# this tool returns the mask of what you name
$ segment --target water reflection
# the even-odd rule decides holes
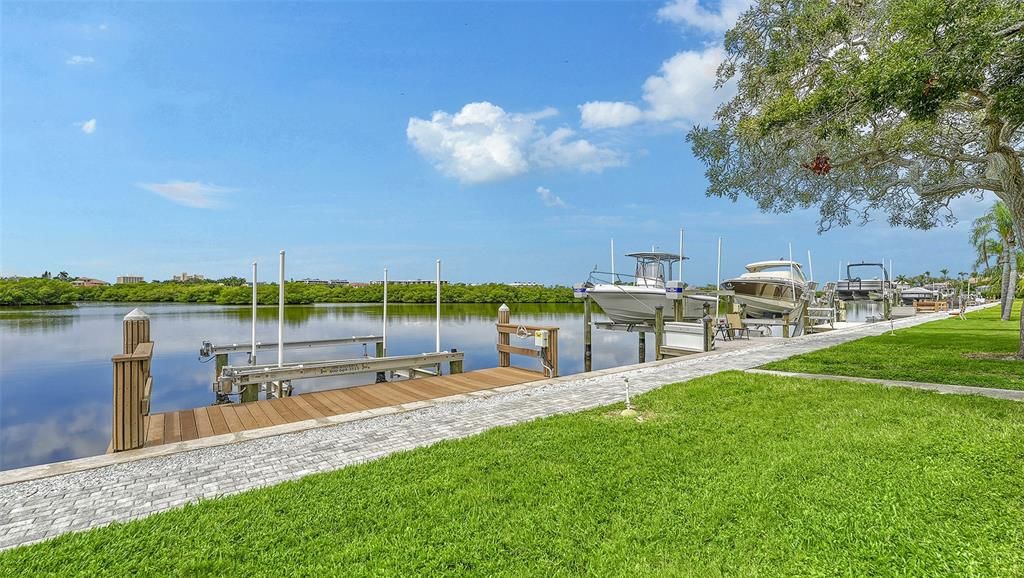
[[[159,412],[209,405],[215,363],[201,363],[197,354],[202,342],[236,343],[249,341],[251,310],[248,306],[162,304],[83,304],[77,307],[0,309],[0,470],[103,453],[110,439],[111,356],[120,352],[122,316],[138,305],[150,315],[155,343],[153,410]],[[382,307],[379,303],[294,306],[286,307],[286,340],[307,340],[381,333]],[[466,352],[465,371],[493,367],[497,364],[495,321],[497,304],[449,304],[442,307],[442,347]],[[524,304],[511,306],[513,322],[559,326],[560,373],[567,374],[582,371],[582,307],[578,304]],[[389,306],[389,354],[397,355],[434,351],[434,304],[397,304]],[[635,334],[594,331],[594,369],[635,363],[637,355]],[[363,356],[363,346],[341,347],[286,351],[286,360],[336,359]],[[293,382],[299,392],[372,382],[372,376],[345,376]],[[277,308],[270,306],[257,310],[257,340],[276,342]],[[513,355],[513,364],[539,370],[539,360]],[[230,363],[245,364],[245,353],[232,355]],[[276,360],[276,352],[261,352],[262,360]],[[648,359],[653,359],[653,339],[648,339]]]

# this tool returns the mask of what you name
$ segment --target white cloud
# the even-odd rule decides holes
[[[563,199],[556,195],[549,189],[539,185],[536,190],[544,204],[549,207],[568,208],[568,206]]]
[[[97,125],[97,119],[93,118],[89,120],[78,124],[84,134],[92,134],[95,132]]]
[[[678,122],[690,124],[711,122],[718,106],[733,96],[736,86],[731,82],[716,90],[717,70],[727,56],[719,40],[701,50],[689,50],[680,52],[663,62],[658,73],[647,78],[643,86],[643,105],[639,106],[626,102],[592,101],[579,106],[582,126],[589,129],[618,128],[642,122]],[[743,12],[752,5],[752,0],[718,0],[717,9],[709,9],[699,0],[672,0],[657,11],[659,19],[691,27],[712,35],[720,36],[732,26]]]
[[[583,127],[588,129],[597,128],[614,128],[631,125],[641,121],[644,117],[644,112],[638,107],[632,104],[620,102],[591,101],[579,106]]]
[[[657,11],[659,19],[694,28],[710,34],[724,34],[736,21],[741,14],[752,4],[752,0],[719,0],[717,11],[705,8],[698,0],[673,0]]]
[[[574,139],[575,132],[567,128],[558,128],[550,134],[537,139],[532,146],[531,159],[536,165],[547,168],[558,167],[574,167],[585,172],[600,172],[605,168],[621,166],[626,162],[619,153],[612,150],[599,147],[584,139]]]
[[[95,62],[95,58],[91,56],[74,55],[66,60],[66,63],[70,65],[74,65],[91,64]]]
[[[532,113],[510,113],[489,102],[473,102],[465,105],[459,112],[452,114],[442,111],[434,112],[430,119],[410,118],[407,127],[407,138],[418,152],[433,163],[438,170],[465,183],[479,183],[499,180],[526,173],[533,168],[574,168],[584,171],[599,172],[605,168],[623,164],[624,160],[614,151],[599,147],[583,139],[573,139],[574,133],[570,129],[560,128],[549,134],[536,121],[558,114],[551,108]]]
[[[719,104],[731,98],[735,89],[731,82],[716,90],[717,69],[727,55],[721,45],[714,45],[699,51],[683,51],[663,62],[658,74],[648,77],[643,86],[643,108],[624,102],[591,101],[580,106],[582,126],[589,129],[618,128],[644,121],[663,122],[705,123],[710,122]]]
[[[682,120],[700,122],[709,121],[720,103],[732,96],[733,87],[730,83],[716,91],[717,69],[727,55],[721,46],[713,46],[700,51],[683,51],[663,63],[659,74],[649,77],[643,85],[644,99],[650,107],[648,113],[651,118],[661,121],[670,120]]]
[[[235,191],[236,189],[218,186],[194,181],[190,182],[178,181],[163,183],[139,183],[140,187],[179,204],[196,208],[212,208],[220,205],[220,195]]]

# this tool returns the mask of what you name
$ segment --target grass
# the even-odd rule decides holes
[[[544,419],[396,455],[378,461],[246,493],[1,553],[0,575],[197,575],[446,574],[553,575],[583,574],[762,575],[1022,575],[1024,567],[1024,405],[978,397],[950,396],[861,384],[782,378],[729,372],[667,387],[637,398],[643,422],[613,416],[608,408]]]
[[[1019,328],[1021,304],[1017,301],[1011,321],[1001,321],[998,306],[968,314],[966,321],[954,318],[938,321],[859,340],[768,364],[763,368],[784,371],[838,375],[1024,390],[1024,360],[972,359],[968,355],[980,353],[1015,354],[1020,343]]]

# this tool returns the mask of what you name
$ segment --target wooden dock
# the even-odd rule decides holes
[[[514,367],[500,367],[457,374],[422,378],[298,394],[290,397],[235,404],[224,404],[150,415],[145,422],[145,447],[149,447],[250,430],[293,422],[332,416],[426,400],[540,380],[545,378],[542,373]]]

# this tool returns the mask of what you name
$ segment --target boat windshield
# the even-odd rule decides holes
[[[655,287],[664,287],[665,273],[664,266],[661,260],[637,258],[635,277],[635,283],[638,286]]]

